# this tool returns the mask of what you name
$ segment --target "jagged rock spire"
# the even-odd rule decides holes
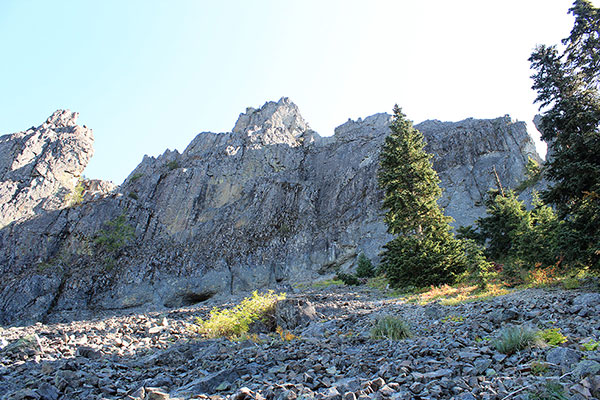
[[[0,228],[14,221],[34,216],[42,212],[62,208],[67,204],[66,198],[76,185],[79,178],[93,155],[93,130],[76,125],[78,113],[67,110],[57,110],[40,126],[22,132],[0,136]]]
[[[302,117],[298,107],[288,97],[283,97],[277,102],[268,102],[259,109],[247,108],[245,113],[241,113],[233,129],[234,134],[242,135],[247,142],[252,146],[268,145],[273,144],[287,144],[291,146],[296,146],[300,144],[298,139],[310,128]]]

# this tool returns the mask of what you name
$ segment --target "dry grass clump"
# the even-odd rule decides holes
[[[443,305],[455,305],[467,302],[485,300],[509,293],[509,291],[504,285],[497,283],[488,283],[484,289],[477,285],[472,285],[464,284],[452,286],[448,285],[444,285],[436,287],[432,286],[428,289],[420,293],[407,296],[404,300],[424,305],[436,301]]]

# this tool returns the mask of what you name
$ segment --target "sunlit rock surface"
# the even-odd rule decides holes
[[[214,296],[279,284],[307,282],[340,269],[351,269],[361,251],[376,262],[382,247],[390,238],[382,221],[381,199],[376,180],[379,150],[389,130],[390,115],[382,113],[340,125],[332,137],[322,137],[310,129],[297,108],[287,97],[257,109],[249,108],[240,116],[231,133],[200,133],[182,153],[168,150],[157,158],[146,156],[115,193],[65,208],[57,207],[0,230],[0,270],[4,278],[0,285],[0,324],[87,314],[95,310],[143,307],[171,307],[196,303]],[[505,188],[521,182],[528,156],[540,160],[524,123],[503,117],[491,120],[468,119],[460,122],[425,121],[417,126],[425,135],[444,189],[443,205],[459,226],[469,224],[484,213],[477,205],[489,188],[497,186],[494,169]],[[95,239],[121,214],[135,230],[135,238],[119,250],[107,255]],[[80,157],[91,155],[91,144],[75,153]],[[85,130],[71,123],[69,130]]]

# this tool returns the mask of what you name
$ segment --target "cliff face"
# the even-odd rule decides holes
[[[307,281],[342,268],[351,268],[360,252],[376,260],[382,246],[390,239],[381,218],[381,195],[376,182],[379,149],[389,131],[389,114],[379,114],[339,126],[332,137],[319,137],[302,118],[297,107],[286,98],[242,113],[231,133],[200,133],[182,153],[168,151],[156,158],[145,157],[116,193],[71,207],[48,212],[0,230],[0,271],[6,278],[0,285],[0,323],[35,319],[59,312],[82,312],[100,309],[119,309],[145,305],[170,306],[196,303],[219,293],[243,291],[280,282]],[[417,126],[425,135],[445,190],[442,203],[458,225],[469,224],[484,212],[473,204],[494,184],[493,166],[505,187],[520,182],[528,155],[539,159],[523,124],[505,117],[492,120],[467,120],[456,123],[427,121]],[[136,232],[126,246],[109,251],[96,240],[114,228],[119,215]]]
[[[0,229],[11,222],[32,217],[48,211],[60,209],[68,202],[67,198],[77,184],[79,178],[93,153],[93,139],[92,130],[76,125],[78,114],[67,110],[61,110],[54,112],[39,128],[32,127],[26,131],[0,137]]]

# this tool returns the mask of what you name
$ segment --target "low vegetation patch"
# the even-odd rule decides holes
[[[432,286],[430,288],[420,290],[416,293],[405,295],[404,299],[409,302],[415,302],[419,304],[424,305],[438,300],[443,305],[455,305],[463,303],[488,299],[509,293],[509,290],[503,285],[499,283],[489,283],[482,289],[480,285],[461,284],[452,286],[448,285]]]
[[[578,289],[581,285],[581,284],[580,280],[575,277],[564,277],[561,282],[564,289],[569,290]]]
[[[180,165],[178,161],[174,160],[173,161],[167,162],[166,165],[169,170],[174,170],[180,167]]]
[[[295,335],[294,334],[287,330],[285,330],[279,326],[277,326],[276,331],[282,341],[291,341],[299,338]]]
[[[145,175],[141,173],[137,173],[133,175],[132,175],[130,179],[129,180],[130,183],[134,183],[135,182],[144,176]]]
[[[326,280],[318,281],[312,284],[312,287],[317,288],[322,288],[339,285],[344,285],[344,282],[338,279],[328,279]]]
[[[581,344],[582,349],[586,351],[594,351],[600,348],[600,342],[598,342],[592,339],[588,340],[590,341]]]
[[[441,322],[446,323],[450,322],[457,323],[463,322],[465,319],[465,317],[457,315],[449,315],[441,320]]]
[[[390,286],[389,282],[385,276],[383,275],[379,275],[372,278],[368,279],[367,284],[367,286],[382,291],[388,290]]]
[[[235,339],[248,333],[249,328],[252,323],[259,320],[267,324],[274,316],[276,302],[285,298],[285,293],[276,294],[272,291],[261,294],[254,290],[251,297],[245,298],[236,306],[232,308],[224,309],[213,308],[207,321],[200,318],[196,319],[197,331],[201,334],[209,338],[214,338],[223,337],[231,339]]]
[[[106,223],[106,227],[98,232],[93,242],[102,249],[108,252],[113,253],[117,252],[123,248],[129,241],[135,237],[135,231],[133,227],[127,223],[127,219],[124,213],[120,215],[120,216]]]
[[[539,360],[536,360],[531,362],[530,366],[532,374],[537,376],[541,376],[546,374],[549,370],[549,368],[548,364],[543,361]]]
[[[510,326],[501,330],[499,335],[493,342],[496,349],[500,352],[506,354],[511,354],[529,347],[541,346],[543,345],[543,341],[540,336],[538,331],[530,327],[524,326]]]
[[[538,389],[534,391],[529,391],[527,394],[527,398],[530,400],[569,400],[565,392],[563,387],[558,382],[548,381],[545,385]]]
[[[410,327],[405,321],[397,317],[391,316],[385,316],[377,321],[376,325],[371,329],[371,336],[375,339],[382,339],[401,340],[411,336]]]
[[[559,328],[549,328],[551,329],[546,329],[539,332],[540,338],[546,343],[551,346],[557,346],[567,341],[567,337],[561,333]]]
[[[529,272],[526,280],[529,286],[541,287],[545,287],[554,284],[558,282],[560,277],[558,269],[555,264],[547,267],[543,267],[538,265]]]

